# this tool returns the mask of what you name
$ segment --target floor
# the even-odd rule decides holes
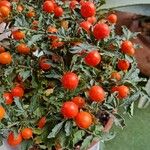
[[[137,108],[133,117],[134,118],[130,118],[127,116],[125,116],[126,120],[126,125],[127,125],[124,129],[124,130],[114,128],[116,129],[113,130],[116,130],[117,134],[116,138],[111,141],[106,143],[106,145],[105,150],[150,150],[150,106],[143,110]]]

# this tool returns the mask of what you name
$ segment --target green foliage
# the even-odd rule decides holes
[[[18,1],[25,9],[20,13],[15,10],[18,3],[14,2],[10,19],[12,28],[16,27],[25,33],[26,37],[22,41],[17,41],[10,37],[8,40],[9,42],[9,48],[6,49],[11,53],[13,60],[11,64],[5,66],[0,64],[0,75],[1,79],[0,96],[0,103],[6,110],[6,114],[7,114],[0,124],[0,132],[8,131],[6,132],[14,131],[16,134],[26,127],[32,128],[34,135],[32,140],[23,141],[21,145],[21,150],[25,150],[37,144],[40,149],[51,149],[58,146],[65,150],[71,150],[76,149],[77,146],[80,145],[81,150],[86,150],[95,139],[106,141],[114,138],[115,134],[109,133],[103,133],[103,129],[105,126],[101,120],[101,113],[106,113],[110,116],[114,116],[114,121],[116,125],[123,127],[125,126],[124,120],[119,112],[120,109],[124,108],[124,110],[132,116],[133,115],[134,103],[140,96],[147,95],[146,91],[141,87],[145,83],[145,79],[140,78],[135,59],[122,53],[120,49],[122,40],[129,40],[137,35],[137,33],[132,33],[125,27],[123,27],[123,35],[120,36],[115,33],[115,25],[108,24],[111,30],[110,36],[108,38],[98,41],[94,38],[92,33],[89,34],[79,27],[79,23],[84,20],[80,13],[80,5],[78,5],[76,9],[70,10],[68,2],[56,1],[64,10],[64,15],[59,18],[54,17],[54,14],[48,14],[42,11],[42,7],[43,1],[39,0],[29,0],[28,2],[24,1]],[[93,123],[91,127],[87,129],[81,129],[76,125],[74,120],[64,119],[60,111],[63,103],[70,100],[74,97],[79,95],[84,97],[86,104],[81,110],[87,111],[93,115]],[[76,72],[80,80],[79,85],[75,90],[71,91],[64,89],[61,84],[62,75],[68,71]],[[2,96],[4,92],[10,92],[12,88],[18,84],[24,87],[25,91],[25,95],[21,98],[14,98],[14,102],[10,105],[6,105],[3,96]],[[105,102],[101,103],[92,102],[88,96],[88,89],[94,85],[102,86],[106,94]],[[85,64],[84,59],[85,55],[92,50],[97,50],[103,59],[97,67],[91,67]],[[116,93],[111,92],[112,87],[119,85],[125,85],[129,87],[130,91],[130,95],[122,100],[119,100]],[[131,68],[125,72],[118,70],[117,65],[119,59],[125,59],[129,61],[131,65]],[[26,43],[30,48],[31,52],[27,55],[21,54],[17,52],[16,47],[19,43]],[[97,23],[102,18],[105,12],[101,11],[100,7],[104,2],[104,0],[99,1],[95,0],[95,4],[97,7]],[[40,62],[42,58],[47,58],[47,64],[51,64],[51,68],[47,71],[43,71],[40,67]],[[111,79],[111,72],[118,71],[123,78],[119,81]],[[64,42],[62,46],[53,46],[53,40],[48,37],[56,35],[60,42]],[[38,128],[38,120],[44,116],[46,117],[46,124],[42,129]],[[26,14],[32,7],[37,15],[32,18],[28,18]],[[58,31],[55,33],[51,33],[46,30],[50,26],[55,26]],[[36,30],[33,27],[33,22],[38,20],[38,26]],[[111,43],[115,46],[114,50],[110,48]],[[22,78],[20,82],[18,79],[18,75]],[[0,133],[0,141],[2,141],[2,136]],[[87,50],[84,54],[83,50]],[[118,113],[114,111],[118,109]]]
[[[48,138],[55,138],[56,136],[60,131],[63,126],[64,122],[64,121],[60,123],[55,126],[52,130],[52,131],[48,136]]]

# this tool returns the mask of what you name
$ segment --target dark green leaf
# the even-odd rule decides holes
[[[72,130],[72,125],[73,127],[72,121],[67,121],[65,125],[65,128],[66,136],[69,136],[71,134]]]
[[[19,102],[21,101],[17,98],[15,98],[14,101],[19,110],[24,111],[24,110],[21,103]]]
[[[122,129],[125,125],[125,121],[123,117],[118,114],[116,114],[114,115],[115,119],[114,117],[114,122],[116,125],[121,127]]]
[[[32,96],[30,105],[29,106],[28,110],[31,112],[35,111],[38,107],[39,105],[39,95],[38,97],[37,93],[33,93],[36,94]]]
[[[84,135],[85,135],[85,131],[83,130],[79,130],[76,132],[75,133],[73,136],[73,145],[74,145],[80,141],[81,141]]]
[[[37,35],[33,35],[31,39],[28,41],[27,45],[30,46],[31,46],[38,41],[42,39],[43,35],[44,34],[35,34]]]
[[[33,141],[31,140],[23,140],[25,141],[21,142],[20,149],[23,150],[27,150],[32,147],[30,146],[33,146]]]
[[[55,126],[49,134],[47,138],[53,138],[59,133],[63,126],[64,122],[63,120],[62,122],[61,122]]]
[[[28,71],[23,71],[18,74],[23,78],[23,82],[25,80],[30,76],[31,72],[32,71],[26,70]]]

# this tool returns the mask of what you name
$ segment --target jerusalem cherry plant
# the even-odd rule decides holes
[[[106,126],[109,126],[110,119],[115,124],[121,127],[125,125],[124,120],[119,112],[123,110],[132,116],[133,114],[134,103],[139,97],[147,94],[142,86],[145,81],[145,79],[139,77],[139,71],[134,56],[134,54],[138,46],[130,41],[136,37],[137,33],[132,33],[125,27],[122,28],[122,35],[115,34],[115,25],[117,22],[117,17],[114,13],[109,15],[99,7],[105,2],[101,0],[85,1],[72,1],[48,0],[8,1],[0,0],[0,15],[1,21],[7,23],[3,33],[10,31],[11,35],[1,41],[0,52],[0,124],[0,138],[1,144],[4,137],[8,144],[13,147],[19,146],[21,150],[26,150],[35,146],[40,149],[56,149],[71,150],[75,149],[86,150],[95,141],[103,141],[113,138],[112,133],[107,131]]]

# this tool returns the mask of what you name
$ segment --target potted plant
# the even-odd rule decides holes
[[[12,34],[0,42],[4,43],[0,48],[1,88],[0,93],[1,97],[0,112],[0,139],[6,138],[8,144],[13,147],[19,146],[21,150],[34,149],[56,149],[69,150],[76,149],[87,150],[94,141],[104,141],[115,137],[109,131],[113,122],[117,125],[124,127],[124,120],[118,110],[122,108],[132,116],[135,101],[141,96],[148,96],[141,83],[146,80],[138,77],[139,72],[134,56],[137,45],[131,42],[131,39],[136,37],[137,33],[132,33],[125,27],[122,28],[123,34],[120,36],[115,33],[115,25],[118,17],[114,14],[106,15],[106,11],[101,11],[100,6],[104,3],[101,1],[61,1],[57,0],[53,1],[30,0],[28,1],[0,1],[0,12],[2,21],[7,23],[7,27],[3,32],[9,32]]]

